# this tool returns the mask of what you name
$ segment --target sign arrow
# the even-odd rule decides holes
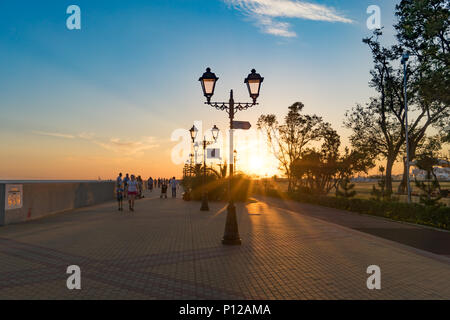
[[[232,121],[233,129],[239,129],[248,130],[252,127],[251,126],[250,122],[246,121]]]

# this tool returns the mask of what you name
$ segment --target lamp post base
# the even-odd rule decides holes
[[[200,210],[203,211],[209,211],[209,208],[207,196],[208,195],[204,194],[202,196],[202,202]]]
[[[241,245],[241,240],[238,229],[237,219],[236,212],[236,208],[234,204],[230,203],[227,208],[227,214],[225,230],[222,242],[223,245]]]

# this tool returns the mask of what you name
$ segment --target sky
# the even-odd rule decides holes
[[[171,136],[178,130],[191,128],[194,121],[201,121],[205,129],[216,125],[224,131],[228,125],[226,113],[205,105],[198,79],[208,66],[219,78],[213,100],[226,101],[232,88],[237,101],[251,101],[243,81],[253,67],[265,78],[257,106],[237,114],[237,120],[250,121],[255,128],[258,115],[274,113],[281,119],[287,113],[287,107],[297,101],[305,103],[305,113],[320,115],[338,130],[345,145],[349,133],[342,125],[345,111],[360,103],[366,103],[374,92],[368,85],[372,60],[368,48],[360,41],[371,33],[366,24],[368,17],[367,8],[371,5],[379,5],[387,43],[393,40],[394,7],[397,1],[387,0],[169,0],[73,0],[69,1],[57,0],[1,0],[0,9],[0,179],[113,179],[119,171],[139,174],[143,176],[182,176],[182,165],[174,163],[172,152],[180,141],[172,141]],[[70,5],[77,5],[81,10],[81,30],[68,30],[66,20],[72,15],[65,12]],[[237,140],[237,166],[249,170],[260,155],[255,153],[245,156]],[[260,162],[255,173],[273,173],[273,162]]]

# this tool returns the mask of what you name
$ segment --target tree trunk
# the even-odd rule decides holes
[[[404,169],[403,172],[402,180],[401,181],[397,191],[398,191],[399,194],[406,194],[407,184],[407,178],[406,165],[404,162],[403,169]]]
[[[385,174],[386,180],[385,184],[386,188],[386,193],[388,194],[392,194],[393,189],[392,186],[392,170],[394,163],[394,159],[391,159],[391,157],[388,157],[386,165],[386,176]]]

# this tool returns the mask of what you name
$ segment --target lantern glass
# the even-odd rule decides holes
[[[190,132],[190,133],[192,141],[196,141],[195,140],[197,136],[198,130],[195,126],[195,125],[189,130]]]
[[[216,83],[215,79],[203,79],[203,85],[204,95],[207,96],[212,96],[214,93],[215,81]]]
[[[208,103],[209,102],[211,97],[214,95],[215,85],[218,79],[214,73],[212,73],[210,68],[207,68],[205,73],[198,79],[201,83],[204,96],[208,99]]]
[[[252,69],[251,72],[245,80],[245,82],[247,85],[250,97],[253,99],[254,103],[256,103],[256,99],[257,99],[260,93],[261,83],[263,82],[264,78],[259,75],[261,74],[256,73],[256,69]]]
[[[218,136],[220,130],[219,129],[215,124],[214,127],[211,129],[213,137],[215,142],[217,142]]]
[[[248,87],[250,95],[251,96],[259,96],[260,85],[260,81],[258,80],[249,80],[248,83]]]

